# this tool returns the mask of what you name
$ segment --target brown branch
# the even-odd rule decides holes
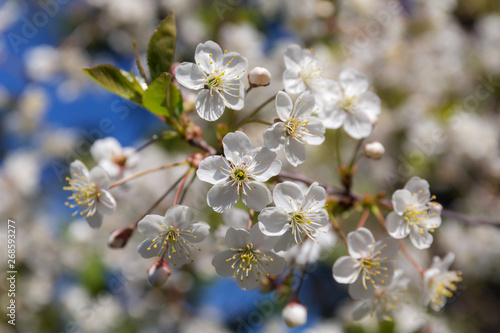
[[[216,149],[209,145],[203,138],[199,137],[193,137],[192,139],[186,140],[191,146],[196,147],[206,152],[210,155],[214,155],[218,153],[217,152]]]

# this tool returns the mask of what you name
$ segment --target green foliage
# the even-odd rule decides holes
[[[167,119],[171,119],[173,115],[178,120],[183,108],[183,104],[182,97],[179,90],[172,82],[172,76],[168,73],[162,73],[157,79],[153,81],[144,93],[142,101],[143,105],[154,114],[165,116]]]
[[[111,92],[136,103],[142,106],[142,95],[144,91],[133,75],[123,70],[107,64],[104,64],[93,67],[83,69],[86,74],[99,84]]]
[[[105,281],[105,266],[98,255],[93,255],[88,257],[86,262],[82,264],[82,269],[80,274],[81,284],[93,295],[97,295],[100,291],[105,289],[106,286]]]
[[[176,36],[176,29],[173,11],[170,15],[161,22],[151,37],[148,45],[147,60],[152,82],[164,73],[170,72],[175,52]]]

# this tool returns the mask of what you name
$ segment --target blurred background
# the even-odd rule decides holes
[[[1,244],[7,239],[7,217],[17,222],[17,254],[16,327],[8,326],[5,314],[8,285],[4,277],[0,283],[1,320],[0,331],[5,332],[361,332],[497,332],[500,324],[500,230],[498,226],[476,225],[445,219],[430,250],[413,253],[425,268],[434,255],[457,254],[452,268],[462,270],[464,278],[455,298],[439,313],[430,313],[410,302],[391,323],[378,324],[372,317],[356,323],[349,319],[351,304],[344,287],[334,283],[330,270],[335,258],[345,253],[342,242],[323,251],[319,262],[309,266],[300,297],[310,312],[306,326],[288,331],[279,316],[284,303],[277,301],[273,294],[240,290],[232,280],[218,278],[210,262],[213,253],[221,250],[225,227],[219,228],[203,246],[194,264],[175,270],[165,286],[154,289],[148,284],[146,270],[152,262],[138,257],[134,248],[144,237],[135,234],[123,250],[108,249],[106,242],[111,231],[134,223],[183,171],[177,169],[148,175],[113,193],[119,205],[116,214],[105,218],[102,229],[92,230],[83,219],[74,219],[64,203],[68,194],[63,191],[69,163],[76,159],[95,166],[89,152],[92,141],[112,135],[124,146],[138,147],[167,127],[145,110],[101,89],[83,73],[82,68],[107,63],[138,74],[132,44],[135,40],[144,63],[148,39],[158,23],[174,9],[178,33],[176,61],[192,61],[196,44],[211,39],[225,49],[238,52],[249,59],[249,69],[258,66],[269,68],[273,78],[270,86],[250,92],[247,111],[282,88],[283,50],[291,43],[314,48],[333,78],[345,67],[354,67],[372,80],[374,91],[382,98],[383,112],[369,140],[380,140],[388,151],[381,161],[362,160],[353,188],[359,193],[387,192],[388,197],[415,175],[429,180],[432,192],[447,209],[494,220],[500,216],[499,180],[500,176],[500,2],[493,0],[354,0],[350,1],[306,0],[147,0],[0,0],[0,190]],[[323,145],[311,147],[307,162],[298,168],[305,174],[331,184],[338,184],[333,157],[332,133]],[[143,149],[137,171],[180,160],[197,151],[175,139]],[[195,208],[197,218],[218,225],[222,216],[204,209],[206,186],[195,181],[184,203]],[[344,230],[351,231],[358,221],[359,211],[343,215]],[[254,138],[254,145],[262,144],[263,125],[245,128]],[[194,115],[193,119],[206,130],[208,141],[215,142],[212,128]],[[342,150],[349,157],[355,142],[344,136]],[[173,200],[167,197],[154,213],[163,214]],[[194,94],[183,90],[184,105],[192,105]],[[264,120],[276,117],[271,106],[259,116]],[[8,268],[2,249],[2,278]],[[370,218],[366,225],[376,227],[377,223]]]

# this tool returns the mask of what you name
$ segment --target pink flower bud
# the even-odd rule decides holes
[[[156,262],[148,268],[148,279],[151,285],[155,287],[159,287],[163,285],[171,274],[170,267],[169,269],[168,265],[165,260],[162,259],[161,262]]]
[[[266,86],[270,84],[271,79],[271,75],[269,71],[265,68],[259,67],[255,67],[249,72],[248,77],[251,88],[252,87]]]
[[[366,157],[374,159],[380,159],[383,155],[385,153],[385,149],[383,145],[379,142],[375,141],[364,145],[364,153]]]
[[[127,243],[134,230],[134,229],[129,227],[127,228],[114,230],[111,234],[108,240],[108,246],[112,248],[123,248]]]
[[[288,328],[289,327],[292,328],[304,325],[307,321],[307,311],[306,307],[296,301],[292,301],[283,309],[282,314],[283,319]]]

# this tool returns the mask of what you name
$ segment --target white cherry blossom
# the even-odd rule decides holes
[[[320,145],[324,140],[325,127],[319,119],[312,114],[318,110],[315,106],[315,100],[313,95],[308,91],[302,93],[294,104],[287,93],[279,91],[276,97],[276,109],[280,120],[267,129],[264,133],[264,142],[267,148],[271,150],[276,151],[284,146],[287,160],[294,166],[302,163],[306,160],[305,144]]]
[[[95,159],[99,166],[106,170],[112,179],[117,179],[124,175],[125,171],[133,169],[139,161],[139,156],[136,152],[136,149],[131,147],[122,147],[118,140],[112,137],[106,137],[108,138],[101,139],[94,142],[90,149],[92,157]]]
[[[286,264],[285,260],[270,250],[273,243],[260,231],[259,226],[256,225],[251,228],[249,232],[243,229],[235,228],[229,228],[226,235],[226,244],[230,249],[217,254],[213,259],[212,263],[215,268],[217,273],[222,276],[232,276],[237,282],[240,288],[247,290],[256,288],[259,284],[260,278],[270,275],[276,275],[282,273]]]
[[[278,252],[287,250],[292,246],[303,242],[307,236],[316,242],[315,236],[319,233],[324,233],[328,224],[328,214],[324,208],[326,201],[326,190],[314,182],[305,194],[297,184],[287,181],[276,185],[273,193],[273,197],[276,207],[269,207],[261,211],[258,218],[262,232],[268,236],[280,236],[273,249]]]
[[[137,246],[136,251],[144,258],[149,258],[157,256],[159,263],[163,259],[168,263],[174,266],[182,265],[188,263],[193,262],[191,248],[195,246],[191,245],[203,241],[209,233],[209,225],[204,222],[198,222],[192,223],[194,218],[194,214],[188,206],[176,205],[169,208],[164,216],[156,215],[146,215],[138,224],[137,228],[139,232],[149,237]]]
[[[424,288],[421,302],[425,306],[430,306],[435,311],[439,311],[446,303],[447,299],[452,297],[457,289],[456,284],[462,281],[462,272],[449,269],[455,258],[455,254],[450,252],[442,259],[437,256],[433,257],[433,262],[430,268],[425,271],[423,280]]]
[[[194,90],[201,90],[198,94],[196,102],[196,109],[200,117],[209,121],[216,121],[223,113],[226,106],[234,110],[241,110],[244,105],[244,101],[245,91],[244,84],[241,80],[246,76],[248,65],[247,59],[234,52],[222,51],[219,45],[212,41],[208,41],[198,45],[195,52],[195,63],[184,62],[177,66],[175,70],[175,78],[179,83],[187,88]]]
[[[433,241],[432,232],[441,225],[441,220],[440,213],[442,209],[440,204],[430,201],[435,198],[430,196],[429,185],[427,181],[418,177],[414,177],[406,184],[404,189],[398,190],[393,194],[392,200],[394,208],[394,212],[388,213],[386,225],[387,229],[390,235],[397,239],[401,239],[410,236],[410,240],[416,248],[421,249],[429,248]]]
[[[214,185],[207,194],[207,204],[217,212],[221,213],[232,207],[241,197],[244,204],[249,208],[256,211],[260,211],[272,201],[271,193],[264,182],[279,173],[281,169],[281,162],[275,160],[277,154],[264,147],[252,148],[251,142],[247,135],[240,131],[228,134],[223,139],[224,156],[210,156],[201,161],[197,173],[199,179]]]
[[[356,139],[360,139],[369,136],[381,110],[381,102],[378,96],[374,93],[368,90],[370,86],[367,77],[359,73],[353,69],[348,68],[342,71],[340,75],[340,84],[336,83],[330,85],[329,89],[324,91],[323,99],[328,102],[324,102],[320,111],[322,120],[326,127],[336,129],[342,126],[348,135]]]
[[[343,256],[336,261],[333,267],[333,277],[338,283],[349,284],[349,293],[353,299],[363,299],[372,298],[380,287],[388,285],[392,282],[394,270],[394,263],[399,247],[397,241],[389,237],[383,239],[376,242],[370,230],[363,227],[353,232],[349,233],[347,239],[349,256]]]
[[[74,217],[78,214],[86,219],[90,227],[94,228],[98,228],[102,225],[103,215],[110,215],[114,213],[116,209],[116,202],[112,195],[108,191],[110,184],[110,180],[109,176],[104,169],[98,166],[89,171],[85,165],[80,160],[76,160],[70,164],[70,177],[65,177],[70,186],[63,187],[64,190],[73,191],[72,195],[68,197],[68,201],[74,201],[74,203],[67,202],[64,204],[72,209],[76,209],[72,215]]]

